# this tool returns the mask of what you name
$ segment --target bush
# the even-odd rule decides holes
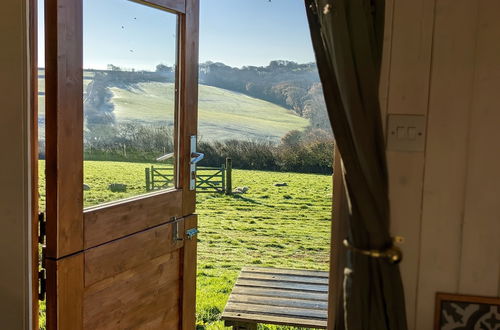
[[[321,130],[309,130],[305,132],[292,131],[285,135],[280,143],[276,144],[266,141],[249,141],[233,140],[206,142],[199,142],[198,147],[199,151],[205,153],[205,159],[199,164],[206,166],[218,166],[225,162],[225,157],[233,159],[233,168],[277,171],[311,173],[315,173],[332,174],[334,142],[332,136]]]

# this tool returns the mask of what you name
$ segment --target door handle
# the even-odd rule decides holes
[[[203,159],[205,155],[202,153],[197,152],[197,136],[193,134],[190,138],[190,158],[191,156],[190,163],[190,179],[189,190],[195,190],[196,188],[196,164]]]
[[[203,159],[205,155],[202,153],[196,152],[192,152],[191,155],[191,164],[196,164]]]

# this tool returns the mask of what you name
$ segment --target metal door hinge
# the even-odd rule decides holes
[[[38,299],[41,300],[45,300],[46,294],[46,271],[45,269],[41,269],[38,273],[39,286]]]
[[[41,260],[41,267],[38,273],[38,280],[39,284],[38,299],[41,300],[45,300],[46,294],[46,276],[45,263],[46,237],[46,222],[45,215],[42,211],[38,216],[38,228],[39,232],[38,237],[38,241],[41,246],[42,251]]]
[[[46,224],[45,215],[42,211],[40,214],[39,212],[38,219],[39,231],[38,242],[41,244],[45,244],[46,238]]]

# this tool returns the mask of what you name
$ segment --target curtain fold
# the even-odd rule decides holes
[[[344,178],[350,203],[348,241],[355,249],[384,251],[394,246],[389,231],[389,218],[388,179],[381,114],[378,95],[384,30],[385,0],[305,0],[306,7],[315,54],[324,92],[325,99],[337,146],[341,153],[344,166]],[[348,268],[344,280],[344,319],[337,322],[349,330],[378,329],[407,330],[403,288],[398,266],[384,258],[375,258],[350,250],[346,257]]]

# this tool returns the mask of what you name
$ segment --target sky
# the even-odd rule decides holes
[[[200,0],[200,63],[208,61],[224,63],[231,66],[239,67],[251,65],[256,66],[266,66],[272,60],[289,60],[302,63],[315,61],[310,39],[303,0]],[[125,0],[83,0],[84,6],[84,69],[106,69],[109,63],[125,69],[154,70],[157,64],[173,65],[175,61],[176,33],[177,16],[173,14]],[[43,0],[39,0],[39,31],[43,31]],[[43,33],[39,35],[39,53],[43,62]]]

